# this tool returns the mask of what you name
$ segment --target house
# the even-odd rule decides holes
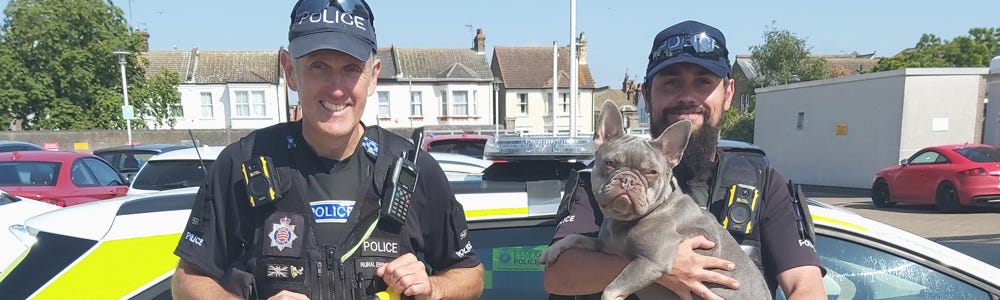
[[[471,48],[465,49],[421,48],[405,48],[393,46],[387,48],[379,49],[378,54],[382,64],[375,93],[369,97],[362,119],[363,123],[390,128],[410,128],[442,125],[464,127],[495,124],[494,117],[494,78],[486,59],[485,46],[485,36],[482,29],[478,29]]]
[[[491,67],[500,82],[499,99],[499,118],[506,129],[527,133],[552,133],[554,127],[556,132],[569,132],[571,110],[568,96],[570,83],[569,76],[569,47],[559,47],[557,51],[558,97],[554,104],[552,99],[553,77],[553,47],[525,47],[495,46]],[[576,132],[593,133],[595,83],[586,61],[586,42],[582,33],[580,36],[578,66],[578,87],[576,125]]]
[[[750,55],[737,55],[732,67],[732,78],[735,82],[735,92],[733,97],[731,109],[736,109],[740,111],[746,111],[750,109],[753,104],[754,89],[760,86],[760,84],[766,80],[759,72]],[[857,52],[853,52],[849,54],[839,55],[813,55],[810,57],[826,59],[828,70],[832,73],[833,77],[845,77],[870,72],[878,63],[881,58],[876,56],[875,53],[863,54]]]
[[[149,62],[147,69],[147,76],[152,76],[166,69],[177,73],[181,81],[177,88],[181,97],[180,109],[175,116],[176,123],[173,127],[157,126],[151,116],[144,119],[149,129],[254,129],[288,121],[286,83],[279,66],[278,51],[203,51],[195,47],[188,51],[149,51],[143,55]]]
[[[601,106],[605,101],[610,100],[616,104],[623,115],[626,129],[630,131],[636,130],[640,131],[644,128],[648,128],[648,114],[645,114],[645,110],[644,103],[639,102],[641,97],[639,88],[632,79],[626,74],[622,83],[622,89],[613,89],[608,86],[601,87],[594,89],[594,113],[597,115]],[[647,115],[644,117],[640,113]]]
[[[946,144],[977,143],[982,137],[984,93],[988,68],[908,68],[796,83],[757,89],[756,115],[753,141],[767,152],[770,164],[796,183],[861,188],[871,188],[873,173],[884,167],[894,165],[926,146]]]

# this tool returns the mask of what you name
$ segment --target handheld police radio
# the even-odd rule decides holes
[[[726,202],[721,214],[723,227],[732,232],[743,234],[749,234],[753,229],[753,221],[757,219],[758,200],[760,196],[759,191],[756,187],[744,184],[733,184],[727,193]]]
[[[413,194],[415,191],[418,178],[418,169],[415,163],[419,149],[414,149],[412,162],[405,153],[395,160],[391,168],[391,173],[383,189],[383,196],[380,208],[380,216],[387,217],[395,221],[399,224],[405,224],[409,207]],[[416,141],[418,146],[422,141],[422,132],[420,132],[420,138]]]

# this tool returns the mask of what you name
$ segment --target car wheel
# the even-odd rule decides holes
[[[886,208],[894,206],[896,203],[891,201],[890,193],[887,184],[884,180],[880,179],[876,181],[872,188],[871,197],[874,205],[878,208]]]
[[[941,212],[957,212],[960,208],[957,191],[953,184],[948,182],[944,182],[938,187],[936,195],[936,203],[937,209]]]

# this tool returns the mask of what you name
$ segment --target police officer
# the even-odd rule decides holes
[[[717,140],[724,113],[729,108],[734,91],[734,82],[730,77],[730,68],[724,35],[716,28],[694,21],[686,21],[664,29],[654,39],[642,91],[651,119],[651,135],[656,137],[671,124],[683,118],[692,121],[693,131],[683,159],[673,171],[682,190],[697,200],[719,199],[719,195],[712,195],[712,184],[728,174],[717,174],[717,164],[722,153],[717,152]],[[807,235],[798,232],[794,200],[787,187],[787,180],[776,171],[765,167],[762,171],[769,178],[759,191],[763,194],[763,206],[758,214],[759,240],[754,242],[761,252],[764,274],[772,293],[779,284],[789,299],[825,299],[820,261]],[[544,270],[544,287],[550,293],[564,295],[598,294],[628,263],[623,257],[574,248],[565,252]],[[707,282],[734,288],[739,288],[738,281],[711,270],[732,270],[735,266],[727,260],[696,254],[694,249],[711,249],[715,243],[699,236],[681,242],[671,270],[656,281],[686,299],[691,299],[692,293],[706,299],[721,299],[706,287]],[[561,220],[554,237],[554,241],[573,233],[596,234],[603,217],[590,191],[586,172],[580,172],[580,184],[569,194],[572,198],[567,202],[568,214]]]
[[[224,149],[210,169],[210,175],[200,188],[185,231],[174,253],[181,258],[171,284],[174,298],[372,299],[377,293],[389,291],[420,299],[476,299],[483,290],[483,268],[470,243],[463,209],[455,199],[444,173],[430,155],[413,155],[413,145],[405,139],[375,126],[366,127],[360,121],[368,97],[374,93],[381,63],[378,59],[373,15],[364,0],[299,0],[292,9],[288,51],[280,51],[280,61],[290,88],[298,92],[303,115],[301,122],[280,124],[255,131]],[[398,158],[415,159],[416,176],[397,175],[387,170],[401,163]],[[392,186],[405,186],[393,206],[382,203]]]

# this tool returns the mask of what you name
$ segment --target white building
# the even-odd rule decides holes
[[[988,72],[988,68],[910,68],[756,89],[756,118],[754,130],[754,142],[765,150],[772,165],[790,179],[799,183],[820,185],[865,188],[871,188],[873,175],[877,170],[895,164],[926,146],[978,142],[981,133],[984,77]]]
[[[378,50],[382,65],[375,93],[368,98],[362,120],[365,124],[372,125],[376,124],[387,128],[414,128],[422,126],[448,125],[453,126],[473,126],[494,124],[493,76],[486,59],[485,48],[485,36],[480,28],[472,48],[466,49],[422,49],[393,47]]]
[[[565,133],[570,132],[569,65],[569,47],[558,47],[558,97],[553,105],[552,89],[553,83],[553,49],[549,47],[504,47],[496,46],[494,50],[494,54],[491,66],[495,75],[501,81],[499,95],[499,117],[507,130],[529,133],[552,133],[554,124],[556,132]],[[594,97],[595,83],[586,62],[586,43],[581,43],[578,62],[578,93],[576,105],[576,132],[589,134],[593,132],[594,112]]]
[[[983,129],[983,143],[1000,147],[1000,54],[992,59],[989,68],[989,73],[987,81],[987,85],[986,98],[994,100],[986,105],[986,111]]]
[[[165,69],[175,72],[180,76],[181,82],[177,88],[180,93],[182,112],[175,116],[176,122],[172,129],[257,129],[288,120],[286,83],[279,66],[278,51],[202,51],[194,48],[189,51],[150,51],[143,55],[149,60],[146,76],[153,76]],[[165,126],[157,126],[152,118],[146,118],[147,128],[156,129],[171,129]]]

